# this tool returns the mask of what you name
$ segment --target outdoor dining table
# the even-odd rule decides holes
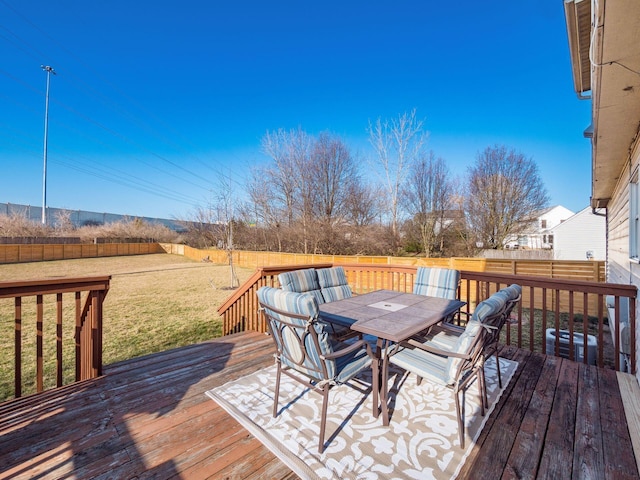
[[[440,322],[460,309],[466,303],[461,301],[387,290],[379,290],[320,305],[320,318],[325,321],[349,327],[353,331],[376,337],[376,367],[374,374],[381,375],[380,361],[390,346],[408,339]],[[374,387],[373,396],[373,413],[376,418],[381,410],[383,414],[383,425],[389,425],[389,415],[385,388],[380,388],[380,393]],[[383,361],[382,368],[387,368],[387,362]],[[387,374],[381,377],[387,379]],[[381,382],[375,382],[380,386]]]

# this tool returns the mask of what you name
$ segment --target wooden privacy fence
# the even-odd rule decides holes
[[[553,352],[547,352],[545,338],[547,328],[569,331],[569,358],[574,359],[574,334],[583,333],[584,350],[587,351],[588,335],[596,336],[598,342],[597,355],[597,364],[603,366],[608,365],[620,371],[620,339],[618,335],[608,351],[605,346],[612,342],[607,327],[605,308],[605,297],[610,294],[618,302],[625,297],[629,299],[629,314],[631,345],[635,345],[635,308],[637,292],[635,286],[567,279],[547,278],[522,274],[481,272],[461,270],[461,282],[459,290],[459,298],[468,304],[463,309],[470,314],[477,304],[501,288],[513,283],[521,284],[523,291],[522,298],[503,334],[503,343],[544,353],[559,354],[560,345],[555,341]],[[259,268],[218,310],[223,318],[223,335],[248,330],[266,332],[266,325],[258,310],[256,291],[263,285],[279,287],[278,273],[305,268],[327,268],[337,264],[291,265]],[[417,268],[412,266],[342,264],[352,291],[356,294],[382,289],[411,292]],[[636,372],[636,354],[633,348],[629,360],[632,372]],[[620,316],[617,310],[615,318],[607,320],[615,323],[615,331],[620,332]],[[588,355],[584,355],[583,362],[589,362]]]
[[[102,374],[102,355],[103,303],[108,292],[111,276],[59,279],[38,281],[0,282],[0,299],[13,299],[13,308],[5,304],[0,305],[2,328],[9,324],[8,312],[13,311],[14,348],[14,394],[15,398],[23,396],[24,376],[35,383],[35,391],[42,392],[47,384],[53,384],[54,380],[46,378],[45,371],[55,376],[55,386],[60,388],[65,382],[64,377],[65,365],[63,365],[64,353],[72,349],[75,360],[75,375],[72,381],[84,380],[97,377]],[[72,297],[71,304],[67,309],[63,303],[63,298],[66,294]],[[73,340],[72,348],[65,348],[64,341],[65,337]],[[82,295],[85,291],[86,295],[83,302]],[[35,373],[31,370],[35,363]],[[22,359],[34,359],[26,362]],[[27,348],[34,348],[30,353]]]
[[[463,258],[460,257],[442,258],[374,256],[354,256],[245,251],[233,250],[231,255],[234,266],[253,269],[286,266],[316,266],[329,264],[342,265],[380,265],[414,267],[425,266],[451,268],[462,270],[511,274],[570,279],[585,281],[604,282],[606,277],[605,261],[570,261],[548,260],[513,259]],[[229,263],[229,256],[225,250],[215,249],[198,249],[182,245],[162,243],[162,248],[168,253],[183,255],[196,261],[204,260],[222,264]]]
[[[283,265],[316,265],[328,264],[353,265],[387,265],[412,267],[429,266],[451,268],[462,270],[572,279],[586,281],[603,282],[605,278],[605,261],[565,261],[545,260],[466,258],[434,258],[410,257],[325,255],[233,250],[230,255],[234,265],[245,268],[258,268]],[[62,244],[0,245],[0,264],[114,256],[166,253],[182,255],[197,261],[205,260],[221,264],[229,263],[229,255],[225,250],[215,249],[197,249],[179,244],[157,243],[121,243],[119,244]]]
[[[159,243],[122,243],[120,244],[48,244],[0,245],[0,264],[30,262],[87,258],[114,256],[135,255],[161,253],[166,253]]]

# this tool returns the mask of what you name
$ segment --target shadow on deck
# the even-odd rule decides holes
[[[203,394],[209,389],[273,363],[272,341],[262,333],[243,333],[200,344],[143,357],[105,367],[103,377],[0,404],[0,478],[195,478],[292,479],[297,477],[221,408]],[[639,478],[615,371],[598,368],[508,347],[500,355],[520,362],[518,370],[491,416],[461,473],[460,478],[536,478]]]

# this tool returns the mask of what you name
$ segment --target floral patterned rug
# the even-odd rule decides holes
[[[382,417],[375,418],[372,414],[371,375],[365,373],[350,385],[334,387],[330,393],[325,440],[325,452],[318,454],[318,442],[321,396],[286,376],[282,375],[278,416],[274,419],[272,415],[275,375],[275,365],[206,392],[208,396],[219,404],[299,476],[304,479],[448,479],[455,478],[491,412],[517,368],[517,363],[500,358],[503,388],[499,390],[494,358],[485,364],[490,409],[483,418],[480,412],[476,381],[464,394],[465,436],[465,449],[460,449],[454,399],[452,390],[424,381],[418,386],[415,375],[408,375],[398,368],[390,372],[390,389],[391,421],[388,427],[382,426]]]

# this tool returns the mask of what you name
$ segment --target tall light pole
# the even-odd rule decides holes
[[[47,151],[48,129],[48,114],[49,98],[50,78],[50,74],[56,74],[54,70],[51,66],[40,65],[42,69],[47,72],[46,92],[45,107],[44,139],[43,184],[43,195],[42,218],[42,224],[46,226],[46,183],[47,161]]]

